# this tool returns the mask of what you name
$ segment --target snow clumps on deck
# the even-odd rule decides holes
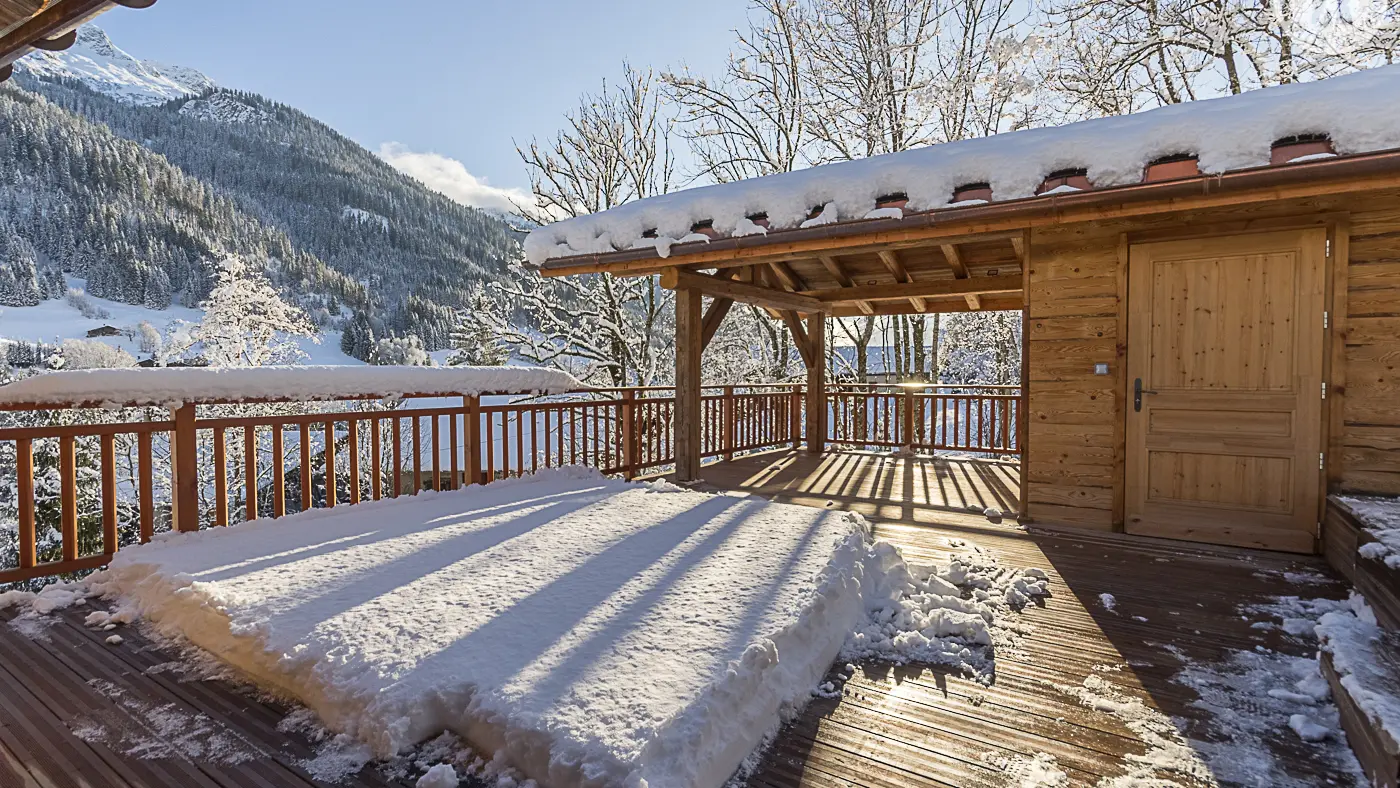
[[[430,396],[498,394],[556,394],[584,387],[573,376],[561,370],[531,367],[451,367],[329,366],[275,366],[246,368],[156,368],[71,370],[33,376],[0,387],[0,404],[55,405],[110,402],[122,405],[171,406],[186,403],[239,401],[244,400],[308,401],[374,397],[390,398],[411,394]]]
[[[997,201],[1030,197],[1049,173],[1082,167],[1096,188],[1140,183],[1147,163],[1174,154],[1197,154],[1200,172],[1210,174],[1268,165],[1273,141],[1297,135],[1327,135],[1340,155],[1400,148],[1400,66],[1389,66],[1315,82],[1273,87],[1217,99],[1195,101],[1128,115],[947,143],[855,161],[834,163],[755,179],[702,187],[644,199],[593,215],[568,219],[532,231],[524,244],[529,261],[537,266],[549,259],[654,246],[662,257],[699,222],[708,220],[719,235],[737,235],[747,216],[765,213],[773,231],[813,225],[807,218],[813,206],[824,206],[819,218],[821,224],[886,215],[875,212],[879,196],[907,194],[907,210],[920,211],[947,207],[954,188],[971,183],[989,183]],[[656,238],[643,238],[654,229]]]
[[[1352,594],[1346,607],[1323,615],[1316,628],[1322,650],[1329,658],[1342,686],[1359,709],[1390,737],[1392,743],[1400,743],[1400,682],[1397,678],[1396,668],[1400,661],[1395,655],[1400,651],[1400,637],[1386,632],[1379,626],[1375,614],[1360,595]]]
[[[998,612],[1046,592],[1043,572],[1005,570],[984,557],[960,557],[939,567],[908,564],[892,546],[872,543],[867,524],[854,514],[611,480],[584,469],[566,469],[454,492],[433,493],[159,538],[151,544],[122,550],[88,585],[114,600],[119,619],[140,615],[165,635],[182,637],[217,655],[264,686],[303,701],[330,728],[384,758],[447,730],[544,784],[718,788],[782,720],[805,704],[838,654],[936,660],[985,670]]]

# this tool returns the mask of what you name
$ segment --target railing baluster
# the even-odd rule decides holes
[[[228,522],[227,483],[225,434],[223,428],[217,427],[212,430],[215,510],[215,526],[227,526]]]
[[[447,416],[449,428],[449,462],[450,476],[448,489],[454,490],[459,488],[459,463],[458,454],[460,449],[457,422],[457,414],[450,412]]]
[[[401,418],[395,415],[391,420],[391,438],[392,442],[391,455],[391,473],[392,495],[396,498],[402,495],[402,485],[403,467],[401,455],[402,451]]]
[[[413,490],[411,494],[417,496],[421,491],[423,486],[422,477],[422,454],[421,431],[421,417],[413,415],[411,425],[411,442],[413,477]]]
[[[138,434],[138,467],[139,489],[139,538],[141,543],[149,543],[153,537],[154,517],[154,498],[152,436],[150,432],[144,431]],[[31,525],[32,529],[32,495],[31,497]]]
[[[331,509],[337,505],[337,483],[335,461],[336,455],[334,423],[328,420],[324,424],[324,455],[326,498],[326,506]]]
[[[18,487],[18,510],[19,568],[26,569],[34,567],[37,562],[37,539],[35,521],[34,481],[33,472],[33,447],[31,438],[18,438],[16,444]]]
[[[78,559],[78,526],[76,469],[76,439],[71,435],[62,435],[60,441],[61,532],[63,561],[72,561]]]
[[[257,462],[258,448],[256,426],[250,424],[244,428],[245,472],[245,521],[252,521],[259,518],[259,496]]]
[[[103,541],[103,553],[110,555],[118,550],[118,516],[116,479],[115,434],[102,434],[100,441],[100,447]]]
[[[311,486],[312,478],[310,436],[310,423],[304,422],[299,425],[300,473],[301,499],[301,511],[311,510],[313,501]]]
[[[517,455],[517,476],[524,476],[525,464],[524,452],[525,448],[524,433],[524,419],[527,411],[523,409],[516,412],[516,433]]]
[[[361,503],[361,475],[360,471],[358,419],[352,417],[347,420],[347,441],[349,452],[348,478],[350,499],[350,505]]]
[[[442,491],[440,431],[440,423],[441,419],[438,414],[434,414],[430,417],[430,438],[432,455],[431,466],[431,486],[434,491]]]
[[[285,514],[285,473],[284,440],[284,424],[275,421],[272,425],[272,460],[271,467],[273,475],[273,518],[282,518]]]
[[[382,476],[383,472],[382,461],[382,419],[374,416],[371,420],[371,495],[373,500],[380,500],[382,496]]]

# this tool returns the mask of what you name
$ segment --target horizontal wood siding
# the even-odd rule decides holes
[[[1400,199],[1390,196],[1377,200],[1357,200],[1371,210],[1352,212],[1348,275],[1345,355],[1346,361],[1340,490],[1400,495]]]
[[[1118,231],[1090,224],[1035,231],[1031,237],[1029,268],[1029,437],[1025,468],[1030,516],[1035,520],[1105,530],[1114,528],[1115,481],[1118,467],[1115,390],[1120,368],[1118,341]],[[1095,363],[1109,363],[1112,375],[1094,375]]]
[[[1323,225],[1340,217],[1349,217],[1347,288],[1344,320],[1344,368],[1337,376],[1342,412],[1335,464],[1333,490],[1400,495],[1400,192],[1390,191],[1302,199],[1036,230],[1032,233],[1028,266],[1029,430],[1025,471],[1032,519],[1107,530],[1121,523],[1122,407],[1115,399],[1115,389],[1122,381],[1126,337],[1120,337],[1119,239],[1125,234],[1134,241]],[[1109,362],[1112,375],[1092,374],[1095,362]]]

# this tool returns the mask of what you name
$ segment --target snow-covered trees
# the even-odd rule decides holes
[[[291,336],[317,337],[317,332],[300,309],[285,302],[267,282],[260,271],[251,270],[241,259],[230,257],[222,263],[217,284],[204,304],[205,317],[193,334],[201,346],[202,354],[212,366],[259,366],[294,361],[300,351]]]
[[[502,366],[510,359],[510,350],[499,334],[491,317],[492,308],[484,292],[479,290],[472,296],[468,308],[459,312],[458,323],[451,335],[451,341],[454,352],[446,361],[449,366]]]
[[[377,341],[370,358],[371,364],[391,366],[432,366],[432,361],[419,338],[415,336],[394,338],[383,338]]]

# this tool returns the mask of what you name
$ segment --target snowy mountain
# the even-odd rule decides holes
[[[115,47],[98,29],[85,27],[79,44],[66,52],[24,58],[14,80],[0,87],[0,138],[18,140],[0,152],[0,264],[0,306],[27,307],[64,296],[64,276],[82,278],[91,296],[156,309],[197,304],[207,296],[219,261],[233,253],[260,267],[283,293],[304,306],[316,324],[329,332],[348,328],[347,352],[364,359],[378,340],[418,338],[428,352],[446,349],[459,310],[470,305],[473,292],[505,275],[508,262],[520,256],[520,231],[496,216],[462,206],[406,176],[358,144],[298,110],[251,93],[214,87],[198,72],[143,62]]]
[[[194,69],[168,66],[147,60],[139,60],[115,45],[102,29],[94,25],[87,25],[79,29],[76,43],[68,50],[56,52],[37,52],[16,62],[16,71],[49,80],[74,80],[99,93],[137,105],[154,105],[176,98],[200,93],[216,86],[213,80]]]

